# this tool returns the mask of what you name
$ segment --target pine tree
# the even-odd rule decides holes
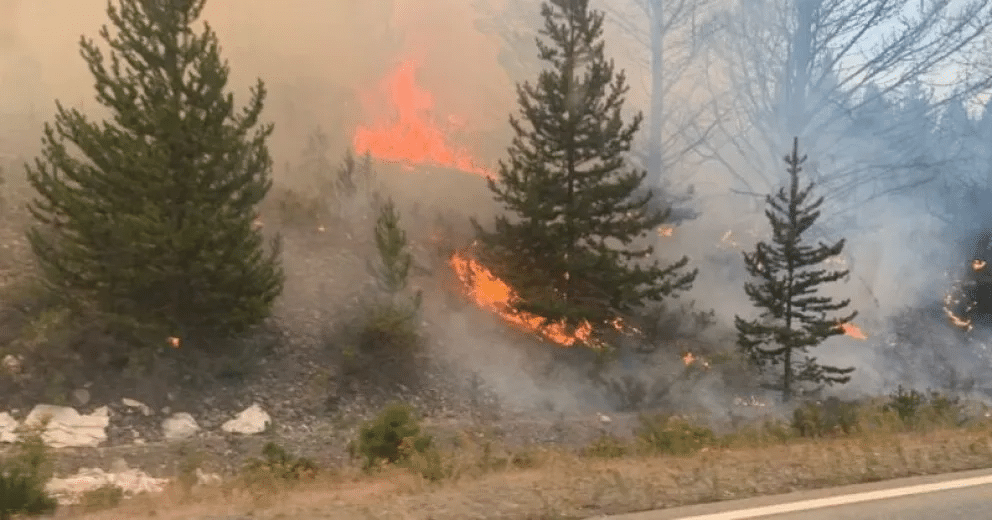
[[[546,324],[563,323],[569,332],[591,324],[590,345],[611,328],[605,324],[634,315],[645,304],[690,289],[697,271],[683,272],[689,260],[685,257],[665,268],[650,259],[654,248],[632,245],[666,221],[667,214],[648,210],[651,193],[635,195],[647,173],[628,166],[626,155],[643,118],[640,113],[626,126],[620,118],[627,88],[624,72],[614,73],[614,62],[605,60],[602,36],[603,12],[588,9],[588,0],[551,0],[542,5],[544,28],[540,32],[550,43],[538,39],[539,56],[548,68],[540,73],[535,84],[517,85],[520,119],[510,116],[510,123],[516,135],[508,151],[509,161],[500,161],[498,180],[489,179],[489,189],[514,218],[496,217],[493,232],[486,232],[474,221],[479,244],[478,258],[518,292],[513,309],[543,317]]]
[[[206,0],[122,0],[108,5],[107,13],[115,29],[113,37],[105,25],[99,33],[110,47],[109,66],[94,41],[81,37],[81,53],[94,77],[97,101],[111,112],[111,119],[100,123],[90,121],[79,111],[58,105],[54,124],[45,124],[42,154],[26,172],[38,196],[29,207],[40,224],[27,234],[50,287],[72,304],[86,302],[85,307],[118,326],[114,330],[143,338],[172,336],[183,339],[216,338],[241,332],[265,318],[282,289],[284,276],[278,261],[278,240],[266,254],[262,233],[253,227],[258,205],[270,188],[272,163],[266,143],[273,126],[258,123],[267,91],[259,79],[247,106],[236,112],[233,95],[225,92],[230,68],[220,59],[218,39],[207,23],[198,35],[191,26],[200,16]]]
[[[809,348],[817,346],[831,336],[843,334],[842,325],[848,323],[857,315],[856,311],[842,318],[826,318],[826,312],[842,310],[850,304],[849,299],[834,303],[830,297],[816,296],[819,286],[847,277],[848,271],[829,271],[813,267],[842,252],[845,241],[841,240],[830,247],[822,243],[815,247],[805,244],[801,236],[817,221],[824,198],[810,201],[813,182],[800,190],[799,173],[806,157],[798,157],[798,137],[791,155],[785,157],[790,177],[789,191],[782,187],[774,198],[769,195],[766,199],[768,207],[765,213],[772,227],[772,243],[759,242],[753,254],[743,253],[749,275],[758,279],[758,283],[744,283],[745,291],[756,307],[764,309],[760,319],[749,321],[735,317],[739,346],[760,369],[783,364],[782,378],[770,386],[781,391],[786,402],[798,391],[800,383],[823,384],[847,383],[854,368],[839,368],[821,364],[807,353]]]

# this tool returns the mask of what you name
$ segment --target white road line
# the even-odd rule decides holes
[[[679,520],[735,520],[748,519],[763,516],[809,510],[904,496],[956,489],[974,486],[992,484],[992,475],[930,484],[926,484],[846,495],[752,508],[748,509],[680,518]]]

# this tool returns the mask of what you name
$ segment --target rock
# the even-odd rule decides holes
[[[109,485],[118,487],[124,491],[125,496],[129,497],[142,492],[154,493],[162,492],[168,481],[167,479],[156,479],[137,469],[128,469],[122,472],[114,472],[108,473],[98,468],[84,468],[72,476],[64,479],[58,478],[52,478],[45,486],[46,490],[57,499],[61,505],[67,505],[78,504],[83,493]]]
[[[83,406],[87,404],[90,400],[90,395],[89,391],[84,388],[73,390],[72,395],[74,399],[78,405]]]
[[[16,442],[17,438],[15,431],[19,424],[9,413],[5,412],[0,413],[0,443],[12,443]]]
[[[195,420],[189,413],[179,412],[165,419],[162,423],[163,434],[166,440],[179,440],[188,438],[193,436],[201,429]]]
[[[136,408],[140,410],[143,415],[148,416],[152,415],[152,410],[145,404],[133,399],[127,398],[122,398],[122,404],[130,408]]]
[[[0,365],[8,372],[12,374],[19,374],[21,371],[23,366],[21,357],[10,354],[8,354],[0,361]]]
[[[102,407],[88,415],[80,415],[74,408],[41,404],[35,406],[24,421],[25,426],[37,426],[45,416],[50,419],[46,428],[42,435],[44,443],[54,448],[71,447],[95,447],[107,439],[106,430],[109,423],[109,415],[107,407]]]
[[[212,473],[207,473],[203,472],[201,468],[195,468],[195,474],[197,481],[197,485],[202,486],[212,486],[221,484],[224,481],[220,475]]]
[[[243,411],[235,418],[224,423],[221,427],[222,430],[229,433],[253,434],[262,433],[271,422],[270,416],[256,403]]]

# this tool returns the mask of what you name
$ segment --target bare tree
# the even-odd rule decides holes
[[[941,86],[937,78],[976,55],[992,21],[990,0],[738,0],[733,7],[714,19],[717,29],[726,32],[720,43],[709,47],[715,53],[707,58],[723,63],[709,79],[711,93],[722,100],[735,117],[717,117],[720,139],[708,141],[705,156],[724,165],[745,193],[762,194],[780,182],[773,161],[795,135],[807,144],[815,181],[824,188],[834,214],[882,195],[919,186],[931,180],[937,163],[901,145],[906,131],[893,121],[878,117],[872,128],[854,124],[862,111],[915,85]],[[992,76],[973,72],[954,79],[955,90],[927,105],[934,114],[950,103],[959,103],[992,87]],[[843,154],[828,155],[829,150],[844,150]]]

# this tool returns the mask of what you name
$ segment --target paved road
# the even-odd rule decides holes
[[[740,520],[758,518],[765,520],[934,520],[992,520],[992,470],[980,470],[953,474],[911,478],[812,491],[671,509],[597,518],[603,520]]]

